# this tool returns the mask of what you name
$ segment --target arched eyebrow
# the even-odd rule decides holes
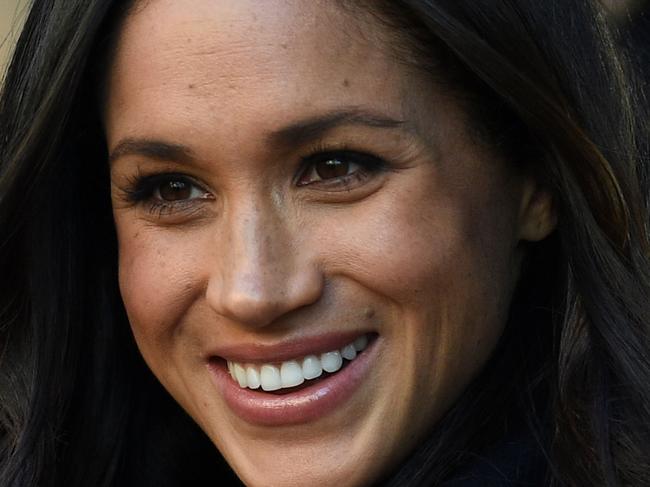
[[[269,133],[266,138],[269,145],[289,148],[298,147],[323,137],[326,133],[340,126],[364,126],[376,128],[395,128],[403,125],[404,121],[374,112],[356,108],[352,108],[330,112],[326,114],[303,120]]]
[[[129,155],[136,155],[152,159],[164,161],[190,162],[195,159],[193,152],[190,148],[184,145],[170,143],[159,140],[147,139],[125,138],[120,141],[111,152],[109,156],[109,164],[120,158]]]
[[[299,147],[322,137],[328,132],[340,126],[364,126],[376,128],[393,128],[403,126],[404,121],[362,109],[346,109],[331,112],[303,120],[297,122],[268,133],[265,141],[271,146],[275,147],[292,148]],[[191,148],[185,145],[167,142],[162,140],[142,138],[126,138],[121,140],[109,154],[109,163],[126,156],[134,155],[162,161],[172,161],[184,163],[192,163],[196,158]]]

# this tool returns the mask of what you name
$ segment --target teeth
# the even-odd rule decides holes
[[[234,364],[233,368],[236,379],[241,387],[247,387],[246,374],[246,372],[244,368],[238,364]]]
[[[305,380],[302,373],[302,369],[297,361],[289,361],[283,363],[280,370],[281,378],[281,383],[283,388],[287,388],[296,386],[302,384]]]
[[[264,391],[272,391],[277,390],[282,388],[281,378],[279,369],[272,365],[263,365],[261,368],[260,378],[261,386]]]
[[[324,353],[319,356],[309,355],[301,359],[285,361],[278,365],[268,364],[259,365],[249,364],[244,365],[239,363],[228,361],[227,366],[231,376],[242,388],[261,389],[268,392],[298,386],[306,380],[312,380],[321,376],[323,372],[334,373],[341,369],[343,365],[343,359],[351,362],[354,358],[368,346],[368,337],[363,335],[339,350]]]
[[[260,375],[256,367],[250,365],[246,367],[246,375],[247,387],[254,389],[258,389],[261,385],[260,379]]]
[[[354,349],[358,352],[362,351],[367,347],[368,341],[367,337],[368,336],[364,335],[355,340],[353,343]]]
[[[321,362],[315,355],[311,355],[304,358],[302,364],[302,371],[303,375],[306,380],[310,380],[319,377],[323,373]]]
[[[334,351],[332,352],[328,352],[321,355],[321,363],[324,371],[331,373],[338,371],[342,366],[342,359],[341,355],[339,351]]]
[[[357,352],[353,344],[350,344],[346,346],[340,351],[342,357],[350,361],[356,358]]]

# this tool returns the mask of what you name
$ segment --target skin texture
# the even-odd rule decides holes
[[[154,374],[203,429],[247,485],[366,485],[391,469],[409,453],[461,393],[489,357],[501,334],[522,258],[521,241],[545,238],[553,226],[549,197],[468,134],[465,116],[459,105],[423,75],[395,61],[381,26],[338,9],[333,2],[222,0],[152,0],[135,10],[124,24],[110,73],[105,122],[111,158],[112,199],[119,244],[120,288],[138,346]],[[330,331],[375,331],[380,353],[354,396],[330,414],[306,424],[268,428],[247,423],[230,410],[214,386],[206,366],[206,354],[220,345],[273,344]],[[270,136],[288,126],[340,110],[362,110],[403,122],[391,127],[370,127],[349,120],[308,141]],[[315,152],[343,148],[371,154],[387,160],[385,169],[370,172],[353,163],[342,177],[319,180],[302,159]],[[132,196],[139,177],[164,173],[183,174],[198,186],[177,202],[161,202],[158,191],[138,202]],[[136,138],[184,146],[186,151],[137,152]]]

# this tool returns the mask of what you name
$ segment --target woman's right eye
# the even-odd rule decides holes
[[[158,174],[158,175],[138,177],[127,191],[127,198],[134,203],[147,203],[149,211],[159,215],[172,213],[177,210],[182,210],[202,201],[214,198],[212,194],[204,189],[197,183],[187,176],[176,174]]]
[[[187,200],[201,197],[204,193],[197,186],[183,179],[171,179],[164,181],[155,188],[153,192],[153,197],[157,199],[169,202]]]

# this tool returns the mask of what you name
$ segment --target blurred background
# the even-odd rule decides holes
[[[9,56],[14,44],[22,23],[28,2],[27,0],[0,0],[0,80],[3,77]]]

